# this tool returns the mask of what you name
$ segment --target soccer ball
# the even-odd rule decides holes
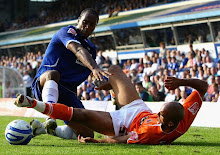
[[[8,143],[12,144],[13,145],[25,145],[29,143],[32,137],[32,130],[30,126],[26,121],[22,120],[15,120],[11,122],[7,125],[7,126],[5,130],[5,137]]]

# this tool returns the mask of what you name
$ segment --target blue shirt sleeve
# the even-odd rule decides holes
[[[78,36],[77,32],[73,27],[69,26],[70,27],[64,27],[60,29],[57,33],[57,36],[59,40],[63,43],[66,48],[67,46],[70,42],[74,42],[80,44],[81,44],[79,39],[80,39]]]

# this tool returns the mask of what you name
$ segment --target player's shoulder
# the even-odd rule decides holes
[[[72,34],[75,35],[77,34],[77,31],[75,26],[69,25],[70,26],[62,27],[61,27],[59,31]]]
[[[193,100],[198,99],[196,100],[202,101],[203,100],[200,92],[194,89],[191,94],[186,98],[189,100]]]

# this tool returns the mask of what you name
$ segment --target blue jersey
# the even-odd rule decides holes
[[[67,45],[71,42],[74,42],[80,44],[86,49],[88,50],[94,60],[95,60],[96,56],[96,50],[94,45],[87,39],[83,39],[80,35],[76,27],[72,26],[67,26],[69,27],[64,27],[59,30],[53,37],[50,43],[49,44],[44,57],[41,65],[38,71],[35,78],[37,78],[46,71],[49,70],[57,70],[60,74],[60,79],[59,84],[60,84],[72,91],[76,92],[77,86],[87,79],[91,72],[88,68],[84,66],[81,61],[77,59],[77,58],[73,52],[67,49]]]

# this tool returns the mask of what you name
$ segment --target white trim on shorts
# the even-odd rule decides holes
[[[119,133],[120,129],[122,130],[124,128],[126,130],[128,130],[129,129],[132,122],[137,115],[141,112],[145,111],[152,112],[150,108],[145,104],[143,100],[139,99],[137,100],[135,100],[128,104],[124,106],[119,110],[113,111],[115,112],[110,112],[110,115],[112,119],[115,135],[115,136],[119,136],[123,135],[128,132],[126,131],[123,132],[125,133]]]

